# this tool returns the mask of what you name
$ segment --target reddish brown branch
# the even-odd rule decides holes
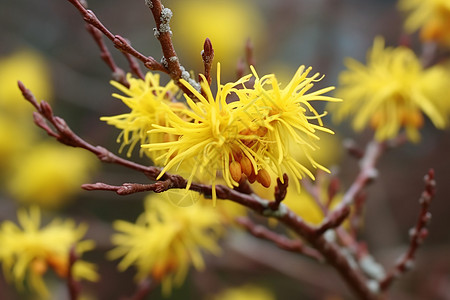
[[[173,185],[173,180],[166,180],[164,181],[159,181],[155,183],[151,184],[124,183],[120,186],[116,186],[110,185],[104,183],[86,184],[82,184],[82,188],[86,190],[102,190],[115,191],[119,195],[128,195],[140,192],[151,191],[158,193],[164,192],[171,188],[171,185]]]
[[[435,195],[436,191],[435,189],[436,185],[434,177],[434,170],[430,169],[424,179],[425,183],[425,188],[419,200],[421,206],[421,210],[415,226],[410,231],[410,243],[407,252],[401,256],[393,269],[387,274],[385,278],[380,281],[380,287],[382,291],[386,291],[390,287],[394,280],[399,278],[403,274],[412,268],[414,264],[414,260],[416,252],[428,234],[427,226],[431,218],[431,214],[429,211],[429,207]]]
[[[297,252],[314,259],[320,262],[324,262],[324,258],[314,249],[305,245],[301,240],[292,240],[282,235],[269,230],[267,227],[261,225],[257,225],[248,218],[240,217],[236,218],[236,222],[242,226],[251,234],[256,237],[265,239],[274,243],[280,248],[292,252]]]
[[[356,240],[358,232],[360,228],[363,218],[363,212],[366,198],[366,194],[364,192],[360,192],[362,193],[359,193],[354,202],[355,202],[354,205],[353,212],[350,218],[350,230],[353,237]]]
[[[277,178],[277,184],[275,188],[274,197],[275,195],[275,201],[269,203],[269,207],[273,210],[278,210],[280,204],[285,198],[287,193],[287,189],[289,181],[288,175],[285,172],[283,175],[283,179],[284,183],[279,179],[281,178]]]
[[[300,223],[301,219],[289,210],[286,214],[279,218],[280,221],[293,230],[302,237],[325,258],[328,263],[336,269],[352,290],[361,299],[377,299],[378,297],[376,292],[369,288],[368,283],[360,268],[356,267],[353,260],[345,255],[344,253],[337,243],[328,241],[324,235],[317,235],[316,230],[310,230],[311,228]]]
[[[342,223],[346,220],[350,213],[350,209],[348,206],[344,206],[338,210],[335,210],[328,214],[326,216],[319,226],[318,226],[316,230],[316,234],[320,235],[324,233],[326,231],[330,229],[339,227]]]
[[[155,35],[160,42],[164,57],[167,64],[167,68],[171,77],[174,81],[178,82],[182,75],[181,66],[173,45],[171,38],[172,33],[170,29],[169,23],[172,16],[172,13],[170,9],[164,7],[159,0],[149,0],[145,2],[153,14],[156,26]]]
[[[118,67],[113,58],[111,54],[103,41],[103,37],[102,32],[90,24],[86,24],[86,29],[91,35],[98,46],[100,50],[100,56],[102,59],[111,70],[113,79],[118,82],[127,87],[129,87],[129,83],[127,82],[124,70]]]
[[[42,128],[51,136],[57,139],[59,142],[69,146],[82,148],[95,154],[103,162],[118,164],[145,174],[150,178],[155,179],[160,172],[159,168],[141,165],[119,157],[115,155],[106,149],[100,146],[95,146],[87,142],[74,133],[69,127],[63,119],[53,115],[51,107],[46,101],[41,101],[39,104],[33,94],[19,80],[18,85],[25,99],[27,99],[36,109],[38,111],[33,113],[34,118],[36,125]],[[49,125],[53,125],[52,129]]]
[[[341,205],[350,205],[354,203],[355,198],[363,189],[367,184],[377,177],[377,171],[375,167],[378,159],[385,150],[386,148],[386,143],[382,143],[373,141],[367,145],[366,151],[364,155],[360,161],[360,171],[353,183],[344,195],[342,200]]]
[[[128,53],[122,52],[125,57],[126,58],[130,68],[131,72],[143,80],[145,79],[145,75],[141,70],[139,66],[133,56]]]
[[[329,209],[335,197],[338,193],[340,189],[340,182],[339,178],[335,177],[331,177],[327,190],[327,201],[325,205],[326,208]]]
[[[124,38],[119,35],[115,35],[108,30],[98,19],[94,13],[90,10],[86,9],[78,0],[67,0],[71,3],[77,8],[82,15],[85,22],[95,27],[101,32],[110,40],[111,40],[116,48],[125,53],[127,53],[132,56],[143,62],[148,69],[157,71],[161,71],[165,73],[170,73],[161,63],[157,62],[154,58],[149,56],[145,56],[133,48]]]

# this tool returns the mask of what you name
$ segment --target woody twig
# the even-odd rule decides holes
[[[429,210],[430,205],[436,193],[436,183],[434,177],[434,170],[430,169],[424,179],[425,183],[425,188],[419,200],[421,207],[420,213],[415,226],[410,231],[410,242],[408,250],[398,259],[396,264],[392,270],[387,274],[385,278],[380,281],[380,288],[382,291],[386,291],[396,279],[413,267],[415,255],[418,249],[428,234],[427,226],[431,218],[431,214]]]

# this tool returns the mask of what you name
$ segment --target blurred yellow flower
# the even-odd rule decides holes
[[[151,129],[153,124],[162,125],[167,125],[166,115],[168,106],[174,111],[184,108],[184,104],[170,101],[178,91],[178,87],[171,81],[165,86],[160,85],[160,75],[148,72],[144,80],[133,78],[131,74],[127,74],[127,81],[131,84],[129,88],[124,86],[117,82],[111,80],[111,84],[126,95],[113,94],[113,96],[123,101],[132,111],[128,113],[107,117],[102,117],[101,120],[106,121],[109,125],[113,125],[122,131],[118,137],[117,141],[122,143],[120,151],[126,146],[129,146],[126,156],[130,157],[135,146],[148,143],[176,140],[177,135],[149,135],[147,132]],[[155,160],[158,154],[151,155],[149,151],[144,151],[149,157]],[[141,148],[141,155],[145,149]]]
[[[32,90],[38,100],[43,99],[49,102],[52,98],[52,91],[50,71],[44,58],[38,52],[28,49],[15,52],[6,57],[0,58],[0,111],[10,114],[11,113],[17,117],[22,116],[28,117],[33,108],[28,102],[24,100],[22,95],[17,85],[18,80],[21,80],[28,88]]]
[[[44,282],[43,277],[49,268],[62,278],[67,278],[69,269],[69,256],[72,248],[77,257],[94,248],[94,242],[90,240],[81,241],[87,229],[86,225],[76,226],[72,220],[55,219],[47,225],[41,228],[41,215],[40,210],[37,206],[33,206],[28,210],[18,210],[18,219],[20,227],[10,221],[3,221],[0,226],[0,259],[6,279],[15,282],[21,290],[25,279],[29,286],[44,298],[49,297],[49,292]],[[96,281],[98,277],[93,264],[80,260],[75,260],[72,271],[75,280],[85,279],[91,281]]]
[[[157,194],[152,194],[145,200],[145,212],[140,215],[135,224],[124,221],[115,221],[113,227],[120,232],[113,235],[112,242],[116,247],[107,254],[110,259],[122,258],[118,266],[121,272],[133,265],[137,268],[137,279],[140,280],[150,276],[154,279],[162,282],[163,293],[169,295],[173,285],[180,286],[184,280],[191,264],[198,270],[202,270],[204,266],[202,255],[203,250],[218,255],[221,249],[217,242],[224,229],[220,221],[220,212],[212,207],[203,205],[199,203],[186,207],[176,206]]]
[[[215,53],[215,60],[220,62],[225,67],[224,74],[235,73],[237,63],[239,58],[245,56],[245,43],[249,37],[255,45],[259,44],[263,37],[264,29],[264,20],[256,6],[249,1],[235,0],[192,0],[187,5],[185,1],[177,1],[169,7],[173,10],[175,16],[172,20],[173,39],[182,60],[187,61],[195,65],[194,69],[199,71],[203,69],[200,52],[203,48],[203,43],[207,37],[211,40]]]
[[[32,150],[22,156],[19,160],[15,161],[15,165],[6,181],[6,187],[9,193],[17,200],[28,203],[33,203],[48,208],[57,208],[67,202],[72,195],[81,190],[80,186],[87,181],[91,173],[97,165],[97,159],[89,153],[79,149],[71,148],[61,145],[52,141],[35,145]]]
[[[15,161],[20,158],[24,151],[34,143],[34,138],[35,128],[33,124],[28,125],[21,122],[17,122],[15,118],[0,112],[0,178],[4,181],[3,177],[8,173],[9,168],[13,166]],[[29,123],[32,123],[31,119]]]
[[[347,69],[340,74],[339,81],[340,85],[335,95],[345,100],[339,106],[329,108],[335,112],[335,120],[340,121],[348,117],[353,117],[353,128],[359,131],[369,124],[375,131],[375,139],[382,140],[394,138],[401,129],[405,129],[408,137],[412,141],[418,141],[420,137],[418,129],[424,124],[423,114],[427,115],[437,128],[442,128],[449,122],[445,111],[438,109],[444,106],[443,102],[447,99],[449,91],[446,77],[440,78],[435,74],[435,66],[424,70],[419,60],[411,49],[401,46],[396,48],[390,47],[385,48],[383,37],[376,37],[373,47],[368,53],[366,66],[351,58],[346,61]]]
[[[405,23],[406,30],[411,33],[419,29],[421,38],[424,41],[435,41],[450,48],[450,2],[447,0],[400,0],[398,4],[399,9],[407,13],[407,17]]]
[[[273,293],[265,288],[260,287],[248,284],[243,286],[232,288],[227,289],[223,291],[217,295],[207,299],[216,300],[274,300],[276,299]]]

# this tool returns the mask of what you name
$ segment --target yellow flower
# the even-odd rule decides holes
[[[246,285],[234,288],[230,288],[223,291],[219,294],[209,299],[216,300],[274,300],[276,299],[272,292],[264,288],[248,284]]]
[[[18,220],[21,228],[10,221],[4,221],[0,227],[0,258],[6,278],[15,282],[19,288],[23,288],[23,283],[26,278],[30,287],[39,293],[42,297],[46,298],[50,295],[42,278],[50,267],[58,276],[64,278],[68,277],[70,251],[73,248],[77,256],[81,256],[85,252],[94,248],[94,242],[90,240],[81,241],[87,229],[86,225],[76,226],[72,220],[66,220],[56,219],[47,225],[41,228],[41,214],[38,206],[32,206],[29,211],[23,210],[18,210]],[[85,279],[91,281],[96,281],[98,277],[93,264],[80,260],[75,260],[72,271],[75,280]]]
[[[180,207],[176,206],[157,195],[152,195],[145,201],[145,212],[139,216],[135,224],[124,221],[115,221],[113,227],[120,232],[113,235],[112,241],[117,247],[108,253],[109,258],[114,259],[123,257],[118,266],[119,270],[123,271],[133,264],[137,269],[137,279],[142,279],[150,276],[162,282],[163,292],[167,295],[171,290],[173,283],[177,286],[182,284],[187,274],[190,264],[201,271],[204,267],[204,262],[200,251],[204,250],[217,255],[221,251],[217,241],[222,232],[219,211],[210,206],[204,206],[199,203],[186,207]]]
[[[215,61],[219,61],[227,68],[222,71],[226,74],[234,74],[239,57],[245,56],[245,43],[249,37],[256,46],[262,41],[265,26],[263,16],[256,6],[251,1],[235,0],[190,0],[188,4],[182,0],[173,3],[170,7],[173,11],[175,17],[171,21],[172,30],[174,34],[174,42],[182,61],[189,61],[190,64],[198,63],[191,68],[198,70],[202,70],[200,51],[206,38],[211,40],[215,53]]]
[[[339,121],[353,115],[353,126],[355,130],[361,130],[369,124],[376,132],[375,136],[379,141],[394,138],[404,128],[410,140],[418,141],[420,137],[418,130],[424,123],[423,114],[427,115],[437,128],[443,128],[447,122],[445,111],[439,110],[442,104],[438,104],[446,99],[449,91],[445,84],[446,78],[437,78],[434,67],[424,70],[418,59],[411,49],[402,46],[395,48],[389,47],[385,48],[383,38],[377,37],[372,48],[368,53],[366,66],[352,59],[346,61],[347,70],[343,71],[339,78],[340,86],[335,94],[345,100],[339,107],[335,107],[335,120]]]
[[[268,162],[268,166],[278,177],[282,178],[284,173],[288,174],[294,184],[299,188],[299,180],[306,175],[315,178],[309,168],[300,163],[296,158],[300,151],[306,158],[311,167],[329,171],[314,159],[311,151],[319,149],[316,142],[320,140],[317,133],[322,132],[333,134],[331,130],[324,127],[321,119],[325,114],[319,114],[313,107],[310,102],[319,100],[337,102],[341,100],[339,99],[323,95],[335,88],[329,87],[310,92],[316,82],[321,80],[320,74],[316,73],[310,77],[308,76],[312,69],[301,66],[287,85],[283,89],[274,74],[266,75],[260,78],[253,67],[251,67],[255,80],[253,89],[243,90],[238,91],[241,102],[245,103],[244,113],[257,129],[256,130],[264,133],[257,141],[254,151],[264,157],[264,161]]]
[[[165,167],[160,173],[160,177],[170,168],[186,165],[192,166],[187,189],[195,177],[208,177],[213,186],[212,198],[214,203],[216,199],[215,188],[217,176],[221,176],[229,187],[237,186],[244,175],[252,182],[257,181],[267,188],[271,185],[269,170],[273,170],[280,178],[286,172],[295,179],[301,179],[306,174],[313,178],[313,174],[304,166],[295,160],[290,146],[294,144],[307,156],[310,163],[314,168],[326,169],[313,159],[309,151],[317,149],[315,142],[318,138],[315,131],[333,132],[323,127],[321,117],[309,102],[314,100],[337,101],[340,100],[322,95],[334,88],[331,87],[308,93],[314,82],[319,80],[319,73],[307,78],[310,70],[300,67],[294,77],[284,89],[280,88],[274,75],[267,75],[260,79],[253,69],[255,80],[253,89],[244,87],[244,83],[248,82],[252,75],[247,75],[235,82],[220,85],[220,67],[218,63],[218,91],[214,97],[206,80],[201,81],[202,95],[186,82],[182,82],[198,100],[197,102],[185,95],[190,109],[183,112],[192,119],[188,121],[172,113],[168,113],[168,126],[153,125],[156,129],[149,131],[153,133],[179,134],[179,139],[175,141],[142,145],[152,151],[162,151],[161,161]],[[236,101],[228,101],[230,97],[236,97]],[[298,180],[294,181],[299,188]],[[311,122],[316,120],[317,124]]]
[[[126,156],[130,157],[134,147],[139,144],[176,140],[177,135],[149,135],[147,132],[151,129],[153,124],[166,125],[166,111],[165,107],[168,106],[174,111],[184,108],[184,104],[170,101],[179,90],[172,80],[165,86],[160,85],[160,75],[148,72],[145,77],[145,81],[140,79],[133,78],[131,74],[127,74],[127,79],[130,85],[129,89],[117,82],[113,81],[110,83],[126,95],[113,94],[113,96],[123,101],[131,110],[129,113],[108,117],[102,117],[101,120],[105,121],[109,124],[114,126],[122,131],[118,137],[117,143],[123,141],[119,151],[122,151],[125,146],[129,146]],[[149,156],[154,160],[157,155]],[[149,151],[144,153],[150,155]],[[141,155],[143,149],[141,147]]]
[[[400,0],[398,5],[400,10],[407,12],[408,16],[405,22],[405,27],[408,32],[413,32],[420,29],[421,39],[424,41],[434,41],[450,47],[450,2],[447,0]]]
[[[201,94],[184,80],[180,80],[192,93],[198,99],[197,103],[188,95],[184,95],[190,110],[183,110],[189,119],[183,118],[169,110],[168,119],[168,126],[153,125],[156,129],[150,131],[151,134],[160,133],[179,136],[177,141],[146,144],[142,146],[150,151],[160,151],[164,154],[160,158],[163,163],[164,167],[159,176],[160,177],[171,168],[186,165],[192,166],[188,182],[187,190],[196,175],[210,177],[213,187],[213,193],[212,197],[215,204],[216,196],[215,191],[216,179],[219,171],[223,172],[222,176],[229,187],[237,186],[238,182],[232,176],[230,165],[234,160],[233,155],[239,151],[248,156],[254,165],[258,164],[253,157],[256,155],[244,142],[252,137],[242,132],[247,126],[240,121],[239,110],[242,106],[238,102],[226,103],[227,96],[236,91],[236,87],[241,85],[248,80],[249,75],[233,83],[220,84],[220,66],[218,66],[218,90],[215,98],[204,76],[201,85],[205,95]]]
[[[46,142],[34,146],[32,150],[18,160],[14,162],[15,166],[11,172],[10,177],[6,179],[6,187],[9,193],[16,199],[23,202],[37,204],[49,208],[57,208],[68,201],[71,196],[81,190],[79,186],[87,181],[91,172],[97,164],[97,160],[90,154],[79,149],[71,148],[66,147],[53,142]]]
[[[32,50],[22,50],[13,53],[6,57],[0,58],[0,111],[7,113],[12,113],[15,117],[22,116],[29,118],[30,113],[33,109],[31,105],[24,100],[22,95],[17,86],[17,81],[21,80],[27,87],[33,91],[37,99],[44,99],[49,102],[52,97],[52,90],[50,72],[43,57],[38,53]]]

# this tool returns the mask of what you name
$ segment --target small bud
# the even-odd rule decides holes
[[[267,188],[270,187],[271,183],[271,179],[270,174],[264,169],[260,169],[262,170],[259,170],[257,175],[256,176],[256,180],[262,185]]]
[[[241,167],[242,171],[245,175],[249,177],[252,173],[253,169],[253,167],[251,163],[250,159],[249,159],[245,156],[243,156],[240,162]]]
[[[34,259],[31,263],[30,265],[33,272],[39,275],[43,275],[47,271],[48,267],[47,263],[42,259]]]
[[[248,181],[251,183],[254,183],[256,180],[256,176],[257,176],[254,171],[253,168],[251,174],[246,177],[248,177]]]
[[[59,275],[60,277],[65,278],[68,276],[69,268],[68,264],[68,260],[63,258],[54,256],[51,256],[47,258],[47,261],[49,265],[55,272],[55,273]]]
[[[408,115],[408,121],[407,119],[408,124],[414,127],[415,128],[419,128],[423,127],[424,123],[424,119],[422,114],[420,111],[416,111]]]
[[[229,167],[232,179],[237,182],[238,182],[241,180],[242,172],[240,163],[236,161],[232,161],[234,162],[231,162]]]

